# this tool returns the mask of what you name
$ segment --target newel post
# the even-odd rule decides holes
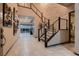
[[[47,47],[47,32],[46,28],[44,29],[45,33],[45,47]]]
[[[58,26],[60,31],[60,25],[61,27],[60,23],[60,19],[61,19],[59,16],[58,20],[59,24],[58,22],[59,25]]]
[[[40,41],[40,29],[38,29],[38,41]]]
[[[50,29],[50,20],[48,18],[48,29]]]

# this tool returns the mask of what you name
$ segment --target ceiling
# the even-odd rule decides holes
[[[74,9],[75,8],[75,4],[73,3],[58,3],[61,5],[71,9],[71,8]]]
[[[66,7],[68,7],[74,5],[74,3],[58,3]]]

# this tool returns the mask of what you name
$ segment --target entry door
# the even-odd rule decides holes
[[[76,13],[72,12],[70,14],[70,41],[73,42],[75,41],[75,14]]]
[[[3,25],[2,27],[3,23],[3,5],[4,4],[0,3],[0,56],[4,55],[3,54],[3,49],[2,44],[3,40],[2,38],[3,36],[2,37],[3,31],[3,27],[2,29]]]
[[[73,12],[71,15],[71,41],[74,41],[75,33],[75,23],[74,25],[75,21],[75,17]]]

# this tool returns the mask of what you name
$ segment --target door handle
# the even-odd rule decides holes
[[[6,42],[6,39],[3,34],[2,36],[3,40],[2,38],[1,48],[2,47],[4,46]],[[3,42],[4,40],[4,44]]]
[[[0,28],[0,34],[1,32],[0,37],[0,39],[3,39],[3,30],[4,29]]]
[[[0,34],[1,32],[0,37],[1,41],[2,39],[1,46],[2,47],[5,45],[6,41],[6,39],[3,34],[3,30],[4,29],[0,28]],[[4,44],[3,42],[4,40]]]

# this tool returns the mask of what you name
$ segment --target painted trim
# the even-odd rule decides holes
[[[70,43],[68,42],[64,42],[62,43],[54,44],[46,47],[56,46],[66,44]]]

